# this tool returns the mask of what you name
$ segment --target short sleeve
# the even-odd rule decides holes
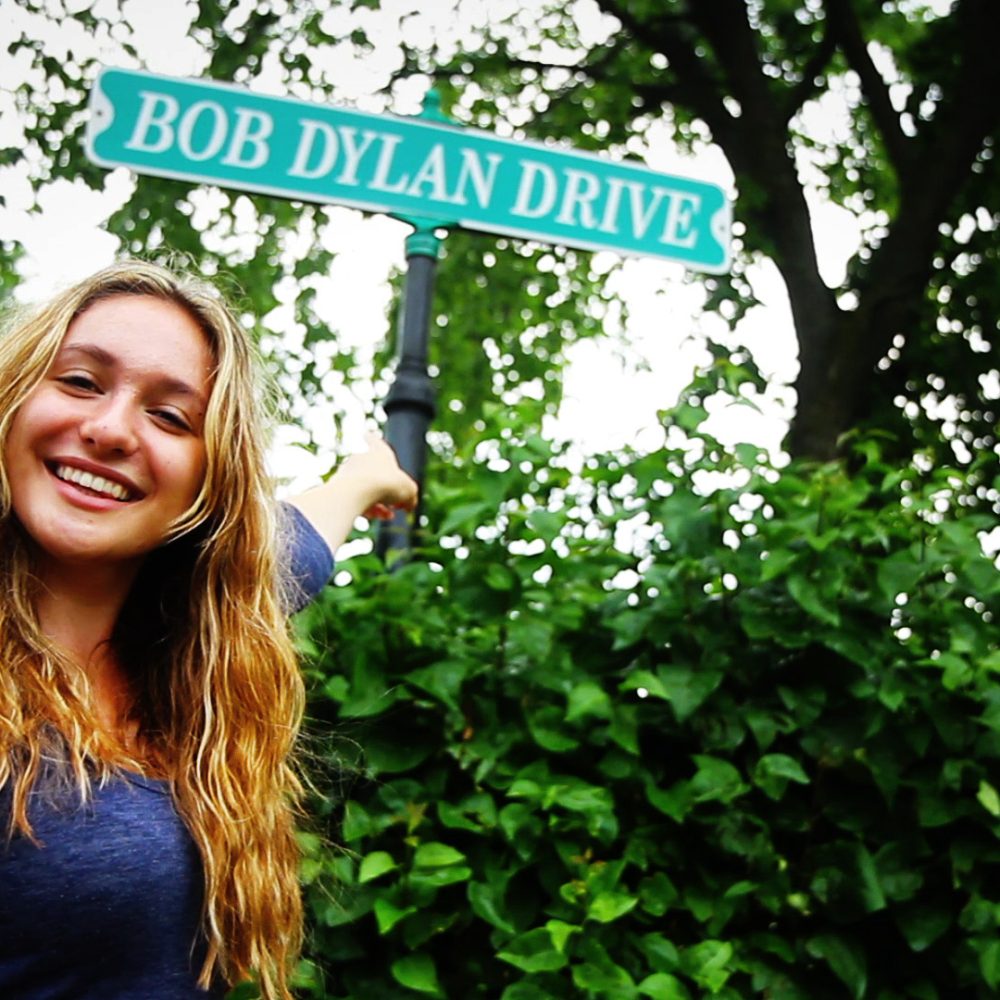
[[[281,531],[284,553],[283,564],[286,568],[285,597],[289,613],[294,613],[301,610],[317,597],[332,575],[335,563],[333,553],[328,545],[305,515],[292,504],[283,501],[280,505],[281,517]]]

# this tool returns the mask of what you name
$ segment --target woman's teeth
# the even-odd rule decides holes
[[[97,475],[66,465],[57,465],[55,469],[55,475],[62,480],[73,483],[97,493],[108,496],[120,501],[125,501],[129,499],[130,493],[125,487],[118,483]]]

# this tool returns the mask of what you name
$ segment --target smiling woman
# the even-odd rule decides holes
[[[52,573],[61,558],[78,567],[94,561],[128,587],[140,558],[164,541],[166,527],[179,520],[198,494],[205,472],[204,422],[213,362],[205,335],[189,312],[169,300],[121,294],[94,303],[72,322],[49,370],[17,411],[6,444],[5,463],[11,486],[14,513],[47,557],[47,570]]]
[[[288,974],[302,935],[293,816],[301,789],[291,758],[304,692],[286,625],[287,609],[322,585],[335,548],[357,514],[414,506],[415,487],[380,440],[347,462],[330,482],[282,513],[265,478],[260,393],[247,336],[212,288],[152,265],[129,261],[99,273],[8,330],[0,345],[0,825],[0,996],[162,1000],[217,996],[252,973],[268,998],[289,998]]]

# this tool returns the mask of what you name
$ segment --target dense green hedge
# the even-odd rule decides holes
[[[750,446],[730,454],[697,433],[677,449],[566,471],[573,461],[538,438],[522,440],[508,428],[464,466],[464,485],[431,493],[430,519],[442,539],[420,560],[384,576],[372,557],[342,567],[354,578],[305,615],[315,722],[317,752],[330,758],[320,832],[309,837],[305,876],[314,932],[305,995],[374,1000],[423,996],[528,1000],[559,998],[981,998],[1000,992],[1000,660],[994,620],[1000,608],[1000,574],[982,554],[977,533],[995,526],[996,483],[977,483],[976,472],[884,464],[877,438],[856,442],[852,465],[768,467]],[[701,414],[688,402],[670,417],[693,428]]]

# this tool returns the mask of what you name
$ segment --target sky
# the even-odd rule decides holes
[[[585,453],[628,446],[654,448],[663,440],[656,411],[672,404],[698,364],[706,362],[705,335],[732,342],[721,318],[703,311],[704,291],[687,280],[682,266],[652,259],[630,259],[613,279],[630,312],[621,349],[615,337],[583,341],[570,349],[563,408],[548,430],[554,437],[571,440]],[[101,228],[108,216],[128,199],[134,181],[125,169],[108,172],[103,192],[93,192],[82,184],[58,181],[41,192],[38,212],[27,213],[33,195],[26,181],[8,169],[3,179],[7,205],[0,209],[1,231],[21,242],[27,251],[19,297],[33,301],[113,260],[118,242]],[[374,351],[389,333],[385,316],[390,303],[389,272],[403,265],[403,241],[409,227],[390,218],[333,207],[323,241],[337,255],[316,306],[330,311],[332,325],[362,351]],[[752,265],[748,276],[761,305],[751,310],[736,330],[735,339],[748,347],[772,386],[755,408],[737,406],[711,413],[707,428],[727,444],[750,440],[777,455],[794,402],[793,382],[797,366],[794,333],[785,288],[773,264]],[[432,11],[421,10],[400,22],[400,12],[416,8],[406,0],[385,0],[369,19],[368,32],[377,45],[374,55],[360,62],[347,47],[332,55],[326,70],[342,103],[379,113],[385,100],[374,92],[386,82],[402,29],[411,41],[448,38],[456,26],[436,22]],[[183,0],[125,0],[122,6],[144,69],[174,76],[198,76],[206,55],[188,35],[191,10]],[[314,457],[293,445],[302,435],[293,427],[280,429],[271,462],[287,493],[306,488],[330,467],[338,441],[329,414],[317,408],[303,415],[321,449]],[[824,279],[835,287],[859,241],[858,226],[850,214],[813,195],[811,205]],[[645,153],[647,167],[717,183],[732,192],[732,174],[721,152],[711,147],[698,157],[686,157],[673,148],[664,128],[652,128]],[[58,57],[94,50],[106,64],[137,68],[116,39],[83,37],[69,20],[61,28],[47,27]],[[7,92],[25,70],[12,60],[0,66],[0,147],[17,143],[19,127]],[[372,415],[361,402],[348,411],[342,432],[347,451],[359,446]],[[24,26],[32,16],[14,0],[0,0],[0,43]],[[395,93],[394,113],[417,114],[428,80],[418,77]],[[813,110],[813,127],[822,131],[842,128],[844,111],[835,98]],[[592,0],[572,0],[592,42],[609,29],[596,18]],[[266,64],[254,88],[282,94],[277,68]],[[106,4],[111,0],[65,0],[70,9]],[[490,0],[489,13],[495,15],[513,0]],[[608,268],[614,256],[598,253],[594,267]],[[210,212],[211,191],[195,200]],[[328,30],[343,13],[334,8]]]

